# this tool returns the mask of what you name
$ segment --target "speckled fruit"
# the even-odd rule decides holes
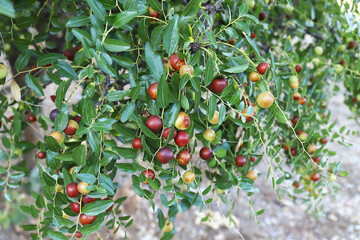
[[[235,161],[237,167],[241,167],[245,165],[247,162],[246,158],[244,156],[240,155],[238,156],[236,156]]]
[[[295,189],[298,189],[300,185],[299,182],[295,181],[294,181],[292,185]]]
[[[157,93],[158,83],[156,82],[154,83],[153,83],[149,86],[148,91],[147,90],[149,96],[154,100],[158,99],[157,98]]]
[[[209,90],[215,93],[219,93],[218,94],[222,93],[222,92],[228,84],[228,80],[223,76],[216,76],[212,81],[209,86]]]
[[[61,145],[64,141],[64,135],[61,133],[57,131],[55,131],[51,133],[50,136],[54,138],[59,145]]]
[[[193,76],[194,70],[194,68],[190,65],[185,65],[187,64],[183,65],[182,65],[179,70],[179,73],[181,77],[186,74],[191,75],[189,76]]]
[[[195,173],[191,171],[187,171],[183,174],[183,178],[184,182],[188,184],[193,182],[195,179]]]
[[[152,115],[154,116],[150,116],[148,119],[147,118],[146,125],[150,130],[154,132],[158,132],[161,131],[163,124],[162,126],[162,121],[158,116]]]
[[[164,232],[171,232],[173,230],[173,226],[172,222],[167,222],[169,223],[166,223],[163,229]]]
[[[180,147],[184,146],[188,144],[190,138],[188,134],[184,131],[179,131],[176,136],[175,139],[175,143]]]
[[[216,138],[216,134],[214,130],[210,129],[208,129],[203,133],[203,137],[206,138],[204,139],[210,142],[214,140]]]
[[[260,63],[257,67],[258,74],[259,73],[261,74],[264,75],[267,69],[268,67],[269,69],[269,64],[264,62],[262,63]]]
[[[215,111],[213,116],[212,119],[210,119],[208,118],[209,123],[213,124],[217,124],[219,121],[219,112],[217,111]]]
[[[157,154],[157,159],[158,159],[160,163],[165,164],[171,161],[174,157],[174,155],[172,151],[169,147],[165,147],[161,149],[160,149]]]
[[[259,94],[256,100],[259,107],[264,108],[269,108],[273,103],[275,99],[271,92],[267,91]]]
[[[185,130],[190,126],[191,120],[189,116],[189,115],[184,112],[179,112],[178,116],[175,123],[175,127],[180,130]]]
[[[69,120],[68,123],[67,127],[65,128],[64,133],[71,136],[74,135],[79,127],[78,123],[77,122],[73,120]]]
[[[209,160],[213,157],[213,153],[210,147],[203,147],[200,151],[200,157],[204,160]]]
[[[146,170],[141,173],[144,174],[146,178],[150,178],[151,179],[153,180],[155,177],[155,172],[153,170],[149,169]],[[147,179],[143,182],[147,184],[148,184],[148,183]]]
[[[293,100],[299,100],[301,98],[301,94],[299,92],[295,92],[294,94],[293,92]]]
[[[72,202],[70,208],[74,213],[79,214],[80,212],[80,204],[77,202]]]
[[[302,105],[306,104],[307,101],[305,97],[301,97],[299,100],[299,104]]]
[[[46,152],[40,151],[37,153],[37,157],[40,159],[45,159],[46,157]]]
[[[256,180],[258,175],[256,171],[252,170],[250,171],[246,174],[246,177],[255,181]]]
[[[90,185],[89,184],[83,181],[81,181],[77,186],[78,191],[82,194],[85,195],[89,193],[91,191],[86,188]]]
[[[188,151],[184,150],[183,150],[179,152],[177,156],[177,162],[181,165],[186,165],[190,162],[191,158],[190,153]]]
[[[314,144],[309,144],[307,148],[308,153],[312,154],[317,150],[317,146]]]
[[[142,149],[142,143],[141,138],[137,138],[133,139],[132,143],[132,147],[135,149],[140,149],[138,150]]]
[[[90,216],[83,214],[81,214],[79,220],[82,225],[85,225],[90,224],[94,222],[96,218],[96,216]]]
[[[260,77],[258,73],[256,72],[251,72],[249,76],[250,81],[255,82],[259,81],[260,79]]]
[[[74,182],[69,184],[68,184],[66,188],[66,192],[69,197],[72,198],[78,197],[80,194],[80,193],[77,188],[77,184]]]

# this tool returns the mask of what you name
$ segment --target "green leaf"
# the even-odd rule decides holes
[[[251,32],[249,26],[246,22],[242,22],[238,21],[239,22],[235,22],[236,27],[240,30],[244,32],[249,36],[251,35]]]
[[[104,41],[104,45],[105,49],[111,52],[122,52],[127,50],[130,49],[130,45],[127,43],[121,40],[115,39],[107,39]]]
[[[158,85],[157,92],[158,92],[156,101],[159,108],[166,108],[169,104],[170,103],[169,92],[169,85],[167,82],[165,75],[163,75],[160,79],[160,81]]]
[[[153,49],[157,49],[161,42],[161,40],[163,36],[163,34],[165,27],[164,25],[160,25],[158,26],[152,30],[151,35],[151,48]]]
[[[92,39],[90,33],[86,31],[81,29],[75,28],[74,29],[73,27],[72,32],[76,38],[80,41],[85,43],[85,42],[90,45],[92,45]]]
[[[224,158],[226,155],[226,150],[222,148],[218,149],[215,153],[215,154],[217,157],[218,158]]]
[[[201,7],[202,0],[191,0],[186,6],[183,13],[184,16],[188,16],[191,17],[197,14],[199,11]]]
[[[71,152],[73,152],[72,156],[73,155],[74,162],[78,164],[77,165],[85,166],[86,162],[86,149],[85,145],[80,145],[77,147]]]
[[[132,149],[120,147],[113,147],[114,152],[115,151],[121,156],[127,159],[135,159],[137,157],[138,151],[136,149]]]
[[[210,95],[209,102],[209,110],[208,115],[209,119],[212,119],[216,110],[216,103],[217,99],[214,95]]]
[[[96,152],[100,152],[100,137],[99,133],[91,130],[88,133],[88,140],[89,144],[95,153]]]
[[[95,0],[87,0],[88,3],[92,11],[96,18],[97,18],[102,21],[105,21],[105,16],[107,16],[107,13],[104,7],[99,1]]]
[[[259,61],[260,57],[259,49],[258,48],[256,44],[246,35],[245,36],[247,41],[251,46],[254,51],[258,61]]]
[[[172,55],[176,50],[179,42],[180,37],[179,35],[178,22],[179,16],[176,14],[174,17],[166,27],[164,32],[163,41],[164,46],[165,50],[168,54],[168,55]]]
[[[91,130],[92,129],[96,131],[108,131],[112,130],[112,126],[116,121],[115,119],[109,118],[98,118],[95,123],[91,126]]]
[[[84,15],[80,15],[78,16],[77,16],[70,18],[66,24],[66,27],[79,27],[87,25],[90,21],[90,20],[89,16]]]
[[[68,63],[63,61],[59,61],[59,62],[54,65],[54,66],[57,70],[60,75],[68,78],[71,79],[77,80],[78,78],[78,76],[75,71]]]
[[[62,233],[57,231],[48,231],[47,233],[49,237],[50,237],[55,240],[65,240],[69,239]]]
[[[177,102],[176,101],[166,112],[164,118],[164,126],[169,127],[173,124],[175,124],[175,122],[178,116],[180,109],[180,104]]]
[[[44,181],[45,181],[47,185],[52,186],[54,186],[56,183],[55,179],[53,179],[50,175],[45,172],[44,171],[42,175],[44,179]]]
[[[18,56],[15,62],[15,68],[18,70],[16,71],[21,71],[28,63],[34,52],[34,50],[30,49],[28,50],[27,50],[23,53]],[[0,6],[2,6],[1,4]],[[1,0],[0,1],[1,3]]]
[[[7,17],[15,18],[15,10],[13,6],[13,3],[11,1],[7,0],[0,0],[0,7],[1,5],[0,11],[0,15],[9,16]]]
[[[111,200],[98,200],[87,204],[82,208],[82,212],[87,215],[91,216],[95,216],[106,211],[106,210],[110,207],[115,203]]]
[[[64,105],[60,112],[57,114],[54,122],[55,126],[55,130],[58,131],[62,131],[67,127],[68,123],[68,106]]]
[[[154,11],[160,11],[161,9],[161,4],[156,0],[149,0],[149,3],[151,7]]]
[[[138,15],[137,11],[124,11],[118,14],[117,14],[115,19],[114,26],[119,28],[123,26],[129,22]]]
[[[78,180],[83,181],[90,184],[94,184],[96,181],[97,180],[95,176],[89,173],[79,173],[76,175],[77,179],[80,179]]]
[[[94,233],[98,231],[102,226],[102,225],[104,222],[103,217],[99,218],[98,216],[97,219],[91,224],[86,225],[79,229],[81,230],[79,230],[82,234],[87,235],[89,235]]]
[[[56,62],[60,59],[65,59],[66,57],[62,54],[53,53],[49,53],[40,56],[37,61],[38,66],[44,66],[48,64],[51,64]]]
[[[102,174],[99,177],[99,181],[101,185],[102,186],[108,191],[110,195],[114,195],[115,192],[114,192],[116,188],[116,184],[115,187],[110,177],[106,175]]]
[[[212,187],[210,184],[202,193],[202,195],[205,195],[210,192],[210,191]]]
[[[159,81],[162,75],[165,74],[164,66],[163,65],[162,58],[155,52],[153,50],[150,45],[150,41],[145,44],[145,59],[147,64],[150,69],[150,71],[154,77],[155,81]]]
[[[206,31],[206,34],[212,44],[215,48],[218,48],[218,43],[217,45],[216,39],[213,33],[208,31]]]
[[[36,23],[39,19],[39,17],[37,16],[30,16],[28,17],[23,17],[17,18],[16,23],[16,27],[20,28],[18,29],[23,29],[27,28]]]
[[[249,64],[250,63],[245,63],[247,64],[240,65],[226,69],[223,71],[230,73],[239,73],[243,72],[248,68]]]
[[[212,58],[210,58],[207,60],[205,72],[205,77],[204,81],[205,85],[209,85],[212,81],[214,76],[214,64]]]
[[[37,79],[33,76],[31,74],[27,74],[25,77],[25,81],[28,87],[36,93],[37,95],[44,96],[44,93],[42,87],[37,83]]]
[[[135,173],[137,171],[131,163],[116,163],[115,165],[120,171],[128,173]]]
[[[120,119],[122,123],[126,122],[133,113],[135,109],[136,105],[135,102],[131,102],[131,103],[127,105],[121,113],[121,117]]]
[[[269,109],[274,112],[277,119],[279,121],[282,123],[285,123],[287,121],[288,117],[285,112],[284,114],[281,109],[274,103]]]
[[[61,148],[54,138],[50,136],[45,136],[45,142],[47,146],[50,150],[54,152],[58,152]]]
[[[130,94],[131,89],[126,89],[128,90],[114,91],[113,91],[109,93],[106,95],[106,99],[109,101],[120,101],[124,99],[124,98]]]

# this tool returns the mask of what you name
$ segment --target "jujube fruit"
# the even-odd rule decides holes
[[[203,147],[200,151],[200,157],[204,160],[209,160],[213,157],[213,153],[210,147]]]
[[[61,133],[57,131],[55,131],[51,133],[50,136],[54,138],[59,145],[61,145],[64,141],[64,135]]]
[[[261,74],[264,75],[267,69],[268,67],[269,69],[269,64],[264,62],[262,63],[260,63],[257,67],[258,74],[259,73]]]
[[[216,134],[214,130],[210,129],[208,129],[203,133],[203,137],[206,138],[204,139],[210,142],[214,140],[216,138]]]
[[[186,165],[190,162],[191,158],[190,153],[188,151],[184,150],[183,150],[179,152],[177,156],[177,162],[181,165]]]
[[[174,155],[172,151],[169,147],[165,147],[161,149],[160,149],[157,154],[157,159],[158,159],[160,163],[165,164],[171,161],[174,157]]]
[[[228,80],[223,76],[216,76],[212,81],[209,86],[209,90],[215,93],[219,93],[218,94],[222,93],[222,92],[228,84]]]
[[[269,108],[273,103],[275,99],[271,92],[267,91],[265,92],[263,92],[258,95],[256,100],[258,105],[262,108]]]
[[[155,174],[153,170],[149,169],[146,170],[141,173],[144,174],[146,178],[150,178],[151,179],[153,180],[155,178]],[[143,182],[147,184],[148,184],[148,183],[147,179]]]
[[[240,155],[235,158],[235,162],[237,167],[241,167],[245,165],[247,161],[245,157],[241,155]]]
[[[81,194],[85,195],[89,193],[91,191],[86,188],[90,185],[89,184],[83,181],[82,181],[77,185],[77,189]]]
[[[250,81],[255,82],[259,81],[260,79],[260,78],[259,74],[255,72],[251,72],[249,76]]]
[[[154,100],[158,99],[157,98],[157,93],[158,83],[156,82],[154,83],[153,83],[149,86],[148,91],[147,90],[149,96]]]
[[[35,122],[36,120],[36,116],[32,114],[31,113],[28,117],[28,121],[31,122]]]
[[[193,182],[195,179],[195,173],[191,171],[186,171],[183,175],[184,182],[188,184]]]
[[[146,125],[150,130],[154,132],[158,132],[161,131],[162,127],[163,127],[162,122],[162,121],[158,116],[152,115],[154,116],[150,116],[148,119],[147,118]]]
[[[80,193],[77,188],[77,184],[75,182],[71,182],[73,183],[68,184],[66,188],[66,192],[69,197],[74,198],[78,197],[80,194]]]
[[[74,213],[79,214],[80,212],[80,204],[77,202],[72,202],[70,208]]]
[[[168,139],[171,129],[170,127],[168,128],[166,128],[163,132],[163,137],[166,139]],[[172,139],[174,139],[176,137],[177,133],[176,129],[174,129],[174,133]]]
[[[133,139],[132,143],[132,147],[135,149],[137,149],[141,150],[142,148],[142,143],[141,138],[137,138]]]
[[[37,157],[40,159],[45,159],[46,157],[46,152],[40,151],[37,153]]]
[[[176,136],[175,139],[175,143],[180,147],[184,146],[188,144],[190,138],[188,134],[184,131],[179,131]]]
[[[74,135],[79,127],[79,126],[77,122],[73,120],[69,120],[68,123],[67,127],[64,129],[64,133],[68,135]]]
[[[90,216],[83,214],[81,214],[79,218],[80,223],[83,225],[85,225],[90,224],[94,222],[96,218],[96,216]]]
[[[185,130],[190,126],[191,120],[189,116],[189,115],[184,112],[179,112],[178,116],[175,123],[175,127],[180,130]]]
[[[58,109],[53,109],[50,113],[50,115],[49,116],[51,121],[54,122],[57,115],[59,111]]]

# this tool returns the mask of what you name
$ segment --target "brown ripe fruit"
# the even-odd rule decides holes
[[[294,125],[296,125],[299,119],[299,116],[294,116],[291,121],[293,124]]]
[[[82,238],[82,236],[83,236],[81,232],[77,231],[75,235],[77,239],[78,238]]]
[[[187,64],[183,65],[182,65],[179,70],[179,73],[181,77],[186,74],[190,74],[188,75],[193,76],[194,70],[194,68],[190,65],[185,65]]]
[[[216,93],[220,94],[228,84],[228,80],[223,76],[216,76],[212,81],[209,86],[209,90],[215,93]]]
[[[209,160],[213,157],[213,153],[211,149],[212,148],[207,147],[203,147],[200,151],[200,157],[204,160]]]
[[[82,198],[82,202],[85,204],[89,203],[94,202],[98,199],[95,198],[92,198],[86,195],[85,194]]]
[[[254,39],[256,38],[256,34],[255,33],[251,33],[251,38]]]
[[[264,62],[262,63],[260,63],[257,67],[258,74],[259,73],[261,74],[264,75],[267,69],[268,67],[269,69],[269,64]]]
[[[237,167],[241,167],[245,165],[247,162],[247,160],[244,156],[240,155],[235,158],[235,162]]]
[[[183,150],[179,152],[177,156],[177,162],[181,165],[186,165],[190,162],[191,158],[190,153],[188,151],[184,150]]]
[[[255,82],[259,81],[260,79],[260,77],[258,73],[256,72],[251,72],[249,76],[250,81]]]
[[[166,139],[168,139],[171,129],[170,127],[168,128],[166,128],[163,132],[163,137]],[[176,129],[174,129],[174,133],[172,139],[174,139],[176,137],[177,133]]]
[[[320,176],[320,174],[318,173],[312,173],[311,178],[311,180],[315,182],[319,180]]]
[[[169,147],[165,147],[161,149],[160,149],[157,154],[157,159],[158,159],[160,163],[165,164],[171,161],[174,157],[174,155],[172,151]]]
[[[235,41],[234,37],[233,37],[229,39],[228,42],[229,44],[233,44]]]
[[[295,189],[298,189],[300,185],[299,182],[295,181],[294,181],[292,185]]]
[[[165,232],[171,232],[173,230],[173,226],[172,222],[167,222],[164,227],[163,230]]]
[[[302,70],[302,66],[300,65],[296,65],[295,68],[296,72],[298,72],[298,73]]]
[[[79,127],[78,123],[77,122],[73,120],[69,120],[68,123],[67,127],[65,128],[64,133],[68,135],[74,135]]]
[[[314,144],[310,144],[309,146],[308,144],[307,150],[309,154],[313,154],[317,149],[317,146]]]
[[[322,139],[320,139],[320,143],[325,144],[328,142],[328,139],[326,138]]]
[[[77,186],[77,190],[84,195],[88,194],[88,193],[91,191],[86,188],[90,185],[88,183],[81,181]]]
[[[317,163],[319,163],[321,161],[320,157],[312,157],[313,161]]]
[[[214,140],[216,138],[216,134],[214,130],[210,129],[208,129],[203,133],[203,137],[206,138],[204,139],[210,142]]]
[[[186,171],[183,175],[183,179],[186,184],[192,183],[195,179],[195,173],[191,171]]]
[[[348,48],[348,49],[352,49],[355,48],[356,44],[356,42],[355,41],[351,41],[350,43],[349,41]]]
[[[345,66],[346,65],[346,61],[345,60],[341,60],[339,63],[340,65]]]
[[[79,214],[80,212],[80,204],[77,202],[72,202],[70,206],[70,208],[74,213]]]
[[[251,156],[250,158],[251,162],[255,162],[256,161],[255,157]]]
[[[54,122],[57,115],[59,111],[58,109],[53,109],[50,113],[49,117],[52,122]]]
[[[287,151],[291,148],[285,143],[283,144],[283,148]]]
[[[40,159],[45,159],[46,157],[46,152],[40,151],[37,153],[37,157]]]
[[[154,83],[153,83],[149,86],[148,91],[147,90],[149,96],[154,100],[158,99],[157,98],[157,93],[158,83],[156,82]]]
[[[190,139],[189,135],[184,131],[179,131],[176,136],[175,138],[175,142],[179,147],[186,146],[188,143]]]
[[[181,66],[185,64],[185,60],[183,59],[179,59],[178,55],[177,54],[173,54],[172,57],[171,55],[168,62],[172,69],[175,70],[179,70]]]
[[[162,120],[157,116],[153,115],[148,118],[146,122],[146,126],[152,131],[156,133],[157,132],[161,131],[161,130],[163,126]]]
[[[177,119],[175,123],[175,127],[180,130],[186,130],[190,125],[191,121],[189,115],[184,112],[179,112]]]
[[[259,94],[256,100],[258,105],[262,108],[269,108],[273,103],[275,99],[271,92],[267,91]]]
[[[82,117],[80,116],[73,116],[75,117],[71,117],[73,118],[71,119],[75,121],[79,124],[82,119]]]
[[[66,188],[66,192],[69,197],[72,198],[78,197],[80,194],[80,193],[77,188],[77,184],[75,182],[71,182],[73,183],[68,184]]]
[[[306,104],[307,101],[305,97],[301,97],[299,100],[299,104],[302,105]]]
[[[296,156],[297,152],[298,151],[294,148],[291,148],[291,152],[290,150],[292,156]]]
[[[150,17],[157,18],[161,17],[160,16],[160,12],[155,11],[150,7],[149,6]],[[152,22],[156,22],[158,20],[154,19],[149,20]]]
[[[61,145],[64,141],[64,135],[61,133],[57,131],[55,131],[51,133],[50,136],[54,138],[59,145]]]
[[[73,61],[75,56],[75,52],[74,51],[70,49],[66,49],[64,52],[64,56],[67,57],[68,60]]]
[[[81,214],[79,218],[80,223],[83,225],[85,225],[90,224],[94,222],[96,218],[96,216],[90,216],[83,214]]]
[[[249,171],[246,175],[246,177],[255,181],[257,178],[257,172],[253,170]]]
[[[155,178],[155,174],[153,170],[149,169],[146,170],[141,173],[144,174],[146,178],[150,178],[151,179],[153,180]],[[147,179],[143,182],[147,184],[148,184],[148,183]]]
[[[133,139],[132,143],[132,147],[135,149],[137,149],[141,150],[142,148],[142,143],[141,138],[137,138]]]
[[[295,92],[294,94],[293,92],[293,99],[295,100],[299,100],[301,98],[301,94],[299,92]]]
[[[51,95],[50,97],[53,102],[55,103],[56,97],[55,95]]]
[[[31,113],[28,117],[28,121],[31,122],[35,122],[36,120],[36,116],[32,114]]]
[[[255,116],[255,111],[253,106],[251,115],[247,115],[247,112],[248,108],[245,108],[240,112],[245,115],[246,122],[250,122],[253,121],[253,116]]]
[[[259,20],[262,21],[266,18],[267,15],[265,11],[261,11],[263,12],[260,12],[259,16]]]

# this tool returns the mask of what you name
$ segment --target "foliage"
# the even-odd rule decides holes
[[[35,159],[43,191],[32,194],[35,204],[20,207],[23,211],[38,219],[39,224],[23,225],[34,240],[49,237],[56,239],[74,238],[78,231],[85,236],[94,234],[104,225],[115,232],[130,226],[134,220],[129,216],[124,216],[120,209],[127,196],[115,196],[119,185],[114,180],[118,171],[131,175],[133,191],[140,197],[148,200],[157,216],[163,239],[170,239],[177,230],[164,228],[170,222],[174,222],[176,215],[197,205],[201,211],[212,203],[211,193],[236,188],[247,193],[250,199],[258,190],[253,172],[261,161],[268,165],[267,175],[261,176],[270,180],[278,196],[288,195],[300,203],[310,204],[308,209],[316,213],[321,210],[321,200],[329,192],[326,187],[330,184],[338,188],[333,176],[346,176],[347,172],[341,170],[341,162],[329,162],[328,157],[336,153],[326,147],[326,142],[340,135],[332,130],[335,124],[329,123],[328,101],[335,81],[351,82],[352,97],[359,91],[359,53],[356,45],[346,50],[349,44],[360,37],[360,21],[352,11],[359,10],[359,6],[344,4],[341,8],[336,1],[256,1],[254,8],[251,1],[226,1],[207,2],[199,0],[183,1],[157,0],[18,1],[0,0],[7,10],[0,9],[0,27],[4,45],[14,76],[4,78],[0,89],[9,95],[0,95],[0,109],[2,148],[0,152],[0,159],[7,163],[7,168],[0,167],[0,189],[8,202],[14,199],[8,189],[20,187],[29,174],[23,155],[35,149],[46,153],[46,159]],[[85,193],[71,199],[65,189],[71,182],[88,182],[89,196],[98,200],[80,206],[80,213],[75,213],[69,208],[72,202],[82,202]],[[59,112],[54,121],[41,113],[41,104],[45,97],[43,88],[51,83],[57,86],[54,103]],[[172,141],[176,129],[175,125],[180,112],[186,112],[191,119],[189,128],[184,128],[191,140],[183,146]],[[34,114],[40,127],[48,134],[35,145],[24,139],[23,131],[34,123],[27,121],[29,114]],[[170,56],[176,53],[187,65],[186,73],[172,70]],[[250,73],[260,71],[256,66],[265,61],[271,66],[260,77],[260,81],[253,82],[249,80]],[[176,155],[169,163],[161,164],[158,152],[166,146]],[[147,119],[152,114],[162,119],[161,131],[157,132],[148,128]],[[75,135],[63,134],[72,118],[82,116]],[[175,158],[181,150],[189,151],[192,160],[186,165],[179,164]],[[269,90],[276,100],[265,108],[258,96]],[[199,159],[199,150],[204,146],[210,147],[214,155],[208,160]],[[194,182],[184,183],[183,174],[188,169],[197,175]],[[81,214],[97,217],[90,225],[79,224]],[[82,99],[72,105],[72,96],[77,88],[83,88]],[[216,92],[214,80],[226,79],[226,88]],[[152,83],[158,83],[156,100],[150,97],[148,90]],[[202,134],[210,128],[217,136],[211,142]],[[141,138],[141,150],[130,147],[134,138]],[[59,131],[66,141],[56,141],[49,133]],[[241,155],[247,160],[241,167],[235,159]],[[153,180],[142,173],[152,169],[155,173]],[[168,211],[164,213],[156,203],[156,197]],[[167,140],[162,135],[166,128],[171,128]],[[346,66],[340,68],[338,62],[344,59]],[[251,212],[255,218],[265,211]],[[300,100],[295,100],[294,93],[300,93]],[[213,117],[218,115],[218,120],[211,124]],[[299,72],[295,65],[303,66]],[[225,197],[221,196],[224,202],[230,203]]]

